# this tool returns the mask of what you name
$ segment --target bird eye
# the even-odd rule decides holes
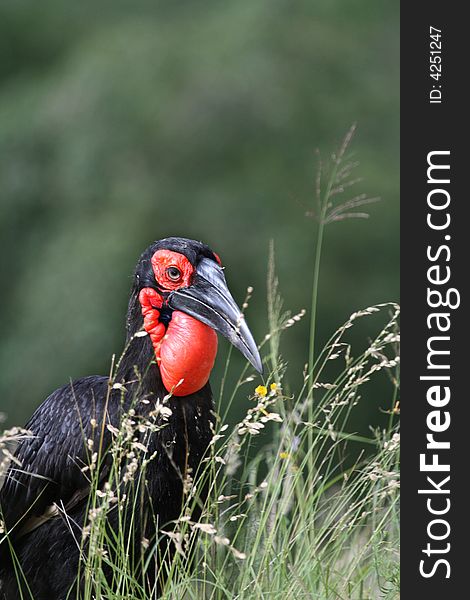
[[[171,280],[173,281],[177,281],[181,278],[181,274],[180,270],[176,267],[173,266],[166,269],[166,273]]]

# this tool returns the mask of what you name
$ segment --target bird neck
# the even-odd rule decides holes
[[[139,291],[133,290],[127,316],[127,341],[125,353],[121,361],[118,377],[135,379],[136,373],[147,374],[154,384],[156,376],[153,371],[158,371],[158,382],[166,392],[178,397],[187,396],[199,391],[207,384],[217,354],[217,335],[213,329],[183,312],[169,310],[163,299],[154,289],[145,288]]]
[[[166,395],[161,378],[160,371],[155,361],[155,357],[151,341],[147,335],[142,337],[138,335],[132,336],[126,340],[126,344],[122,354],[118,360],[115,372],[114,380],[119,383],[125,384],[127,389],[132,382],[136,387],[143,388],[143,393],[151,391],[160,394]]]

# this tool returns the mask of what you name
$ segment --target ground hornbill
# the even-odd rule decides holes
[[[256,344],[227,286],[219,257],[204,243],[174,237],[157,241],[144,251],[136,267],[126,320],[127,337],[125,349],[112,378],[101,376],[85,377],[56,390],[39,407],[25,428],[31,433],[19,443],[0,492],[0,507],[7,535],[0,545],[0,596],[7,600],[32,597],[36,600],[55,600],[80,597],[82,583],[79,565],[83,530],[89,519],[90,458],[99,445],[101,449],[100,484],[106,489],[113,463],[108,448],[132,405],[133,420],[154,418],[156,425],[150,432],[144,427],[146,455],[154,458],[147,464],[138,508],[124,513],[133,515],[132,527],[128,522],[130,563],[142,565],[142,539],[150,540],[147,545],[154,558],[158,553],[158,530],[179,517],[184,494],[183,486],[187,472],[195,475],[212,437],[214,418],[212,396],[208,379],[216,357],[218,332],[228,338],[260,373],[262,366]],[[143,580],[156,589],[160,586],[159,576],[151,582],[160,564],[152,559],[153,563]],[[111,531],[117,526],[118,510],[110,510],[107,525]],[[125,485],[120,479],[114,486]],[[198,518],[197,509],[192,518]]]

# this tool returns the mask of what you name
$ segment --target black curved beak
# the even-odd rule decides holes
[[[240,310],[231,295],[226,283],[222,268],[213,260],[204,258],[200,261],[195,274],[191,286],[174,291],[168,296],[168,304],[170,308],[184,312],[206,324],[227,338],[245,357],[261,375],[263,371],[262,363],[256,344]]]

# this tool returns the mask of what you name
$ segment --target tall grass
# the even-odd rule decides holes
[[[385,303],[354,312],[347,321],[336,330],[321,350],[316,352],[316,318],[324,228],[328,223],[352,216],[366,216],[351,210],[372,200],[361,195],[335,206],[333,198],[355,182],[349,177],[354,166],[345,156],[352,134],[352,129],[331,162],[324,194],[321,181],[323,166],[317,181],[317,231],[314,267],[309,352],[301,388],[294,394],[285,394],[285,362],[281,355],[283,331],[292,326],[301,326],[305,311],[292,315],[284,310],[275,269],[274,246],[270,251],[267,285],[268,332],[260,345],[267,373],[263,385],[256,386],[248,365],[242,370],[233,389],[227,389],[226,376],[231,368],[229,354],[217,404],[217,418],[213,440],[198,473],[190,474],[185,482],[185,496],[180,518],[160,531],[156,542],[142,539],[143,572],[152,565],[145,558],[148,545],[167,538],[174,555],[170,561],[164,561],[156,578],[163,582],[162,597],[169,600],[276,599],[361,600],[398,597],[399,491],[399,435],[396,423],[399,374],[399,307],[393,303]],[[87,470],[91,487],[88,503],[88,520],[81,543],[82,553],[78,576],[84,581],[83,599],[148,599],[143,580],[128,564],[130,538],[125,526],[127,512],[132,520],[137,504],[137,494],[150,461],[145,440],[163,425],[170,411],[162,398],[151,419],[141,420],[133,406],[123,418],[121,427],[113,431],[112,466],[104,486],[100,474],[103,449],[90,446]],[[382,400],[390,415],[387,429],[373,430],[368,438],[350,431],[350,419],[370,381],[386,372],[390,383],[390,398]],[[357,353],[349,341],[350,329],[360,327],[363,319],[372,319],[378,329],[365,350]],[[228,423],[227,413],[234,400],[246,402],[247,412],[239,424]],[[198,523],[191,520],[192,509],[197,502],[203,509]],[[106,527],[110,513],[118,514],[116,529]],[[208,498],[199,498],[203,480],[209,486]],[[135,495],[121,482],[134,483]],[[243,308],[248,308],[250,288]],[[355,446],[369,450],[356,452]]]

